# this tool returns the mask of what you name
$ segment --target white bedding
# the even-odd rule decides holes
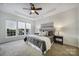
[[[49,38],[47,37],[35,35],[27,35],[30,37],[34,37],[41,40],[45,41],[46,45],[46,51],[48,51],[51,47],[51,42]]]

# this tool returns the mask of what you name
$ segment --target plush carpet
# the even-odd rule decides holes
[[[19,41],[15,41],[3,44],[0,45],[0,56],[41,56],[41,52],[36,49],[35,48],[28,45],[22,40],[17,40]]]

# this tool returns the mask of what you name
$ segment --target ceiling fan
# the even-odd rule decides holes
[[[30,10],[30,15],[34,13],[36,13],[38,15],[40,14],[36,11],[38,10],[42,10],[42,8],[36,8],[34,4],[32,3],[30,3],[30,6],[32,7],[28,8],[22,8],[25,10]]]

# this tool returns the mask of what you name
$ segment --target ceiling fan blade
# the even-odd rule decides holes
[[[34,6],[34,4],[32,3],[29,4],[32,6]]]
[[[42,10],[42,8],[35,8],[35,10]]]
[[[35,11],[36,14],[39,15],[39,13]]]
[[[32,10],[29,8],[22,8],[25,10]]]

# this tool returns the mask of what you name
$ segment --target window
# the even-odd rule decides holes
[[[7,32],[7,36],[16,36],[16,31],[17,29],[17,34],[20,35],[24,35],[26,31],[26,34],[30,34],[31,30],[31,24],[29,23],[20,22],[19,20],[19,22],[11,20],[6,20],[6,26]]]
[[[18,22],[18,35],[24,35],[25,23],[22,22]]]
[[[16,25],[17,25],[16,21],[8,20],[6,20],[6,26],[7,32],[7,36],[15,36],[16,34]]]
[[[30,23],[26,23],[26,34],[29,34],[31,30],[31,24]]]

